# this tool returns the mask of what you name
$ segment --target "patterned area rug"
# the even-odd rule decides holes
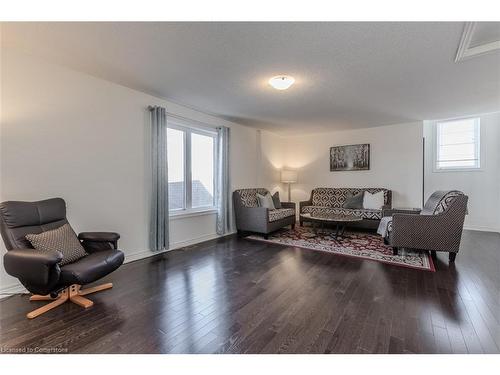
[[[398,255],[394,255],[391,247],[384,244],[382,238],[378,234],[361,232],[346,232],[346,238],[336,240],[329,235],[334,230],[323,229],[317,235],[311,227],[302,227],[296,226],[295,230],[286,229],[282,229],[269,235],[268,241],[259,235],[252,235],[245,238],[254,240],[307,249],[327,252],[335,254],[365,259],[406,267],[435,272],[434,265],[430,256],[427,252],[421,252],[406,250],[400,250]]]

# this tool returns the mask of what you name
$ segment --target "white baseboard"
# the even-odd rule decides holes
[[[465,225],[464,228],[466,230],[478,231],[489,232],[493,232],[500,233],[500,228],[496,228],[483,226],[469,225]]]
[[[169,251],[172,250],[178,249],[184,247],[193,245],[218,238],[223,236],[221,236],[216,234],[210,234],[202,236],[201,236],[187,240],[181,241],[176,242],[171,244]],[[232,233],[227,234],[230,235],[234,233]]]
[[[187,240],[175,242],[171,244],[170,248],[167,250],[157,252],[153,252],[150,250],[146,250],[131,254],[126,254],[124,263],[126,263],[146,258],[181,248],[198,244],[207,241],[211,240],[216,239],[223,236],[215,234],[210,234],[208,235],[201,236]],[[224,236],[227,236],[233,234],[237,232],[231,232]]]
[[[7,286],[3,286],[0,290],[0,299],[5,298],[9,296],[14,294],[29,293],[21,283],[18,282]]]
[[[124,263],[127,263],[150,257],[155,256],[159,254],[178,249],[183,247],[190,246],[218,238],[223,236],[215,234],[211,234],[207,235],[201,236],[187,240],[181,241],[176,242],[171,244],[171,247],[167,250],[159,252],[154,252],[147,250],[137,252],[130,254],[125,254],[125,258]],[[0,288],[0,298],[3,298],[13,294],[24,293],[28,293],[24,286],[18,282],[4,287]],[[231,235],[236,232],[231,232],[226,235]]]

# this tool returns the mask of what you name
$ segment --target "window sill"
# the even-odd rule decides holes
[[[172,220],[184,219],[185,218],[201,216],[215,214],[218,212],[215,208],[207,208],[205,209],[184,210],[174,211],[169,213],[169,219]]]
[[[484,171],[484,168],[482,167],[480,168],[463,168],[437,169],[433,169],[433,173],[455,173],[460,172],[458,173],[465,172],[480,172]]]

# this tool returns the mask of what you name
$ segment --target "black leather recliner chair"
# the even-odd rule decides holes
[[[4,266],[8,274],[17,278],[33,295],[30,300],[42,300],[53,301],[46,305],[27,314],[27,318],[34,318],[68,301],[73,302],[85,308],[92,306],[93,302],[83,297],[84,295],[111,288],[113,283],[105,284],[81,290],[82,285],[91,283],[107,275],[120,267],[124,260],[124,254],[116,248],[120,235],[112,232],[85,232],[77,235],[88,255],[74,262],[62,266],[58,264],[62,259],[62,255],[59,251],[46,252],[33,249],[31,243],[24,237],[28,234],[37,234],[58,228],[68,222],[66,218],[66,203],[61,197],[34,202],[10,201],[0,203],[0,231],[8,252],[4,255]]]

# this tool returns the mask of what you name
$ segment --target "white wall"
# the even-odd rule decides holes
[[[161,99],[9,50],[3,50],[1,58],[2,89],[1,138],[1,167],[0,200],[37,200],[57,196],[65,197],[69,220],[76,231],[109,230],[121,233],[120,248],[124,250],[128,260],[150,255],[148,248],[149,182],[149,139],[147,105],[164,105],[170,113],[202,122],[210,126],[225,125],[231,127],[231,189],[257,185],[257,146],[258,134],[256,130],[219,119]],[[215,214],[171,220],[171,247],[173,248],[215,237]],[[0,290],[16,285],[17,281],[6,274],[0,263]]]
[[[295,136],[286,138],[286,145],[285,166],[299,170],[299,182],[292,187],[292,200],[296,201],[307,200],[312,189],[316,187],[383,187],[393,190],[393,207],[421,207],[422,183],[422,138],[423,126],[421,122],[411,123],[347,131],[343,131],[309,135]],[[340,145],[369,143],[371,150],[370,171],[330,172],[329,167],[329,153],[330,147]]]
[[[267,131],[259,131],[258,144],[258,150],[260,170],[257,177],[258,179],[258,186],[268,188],[273,193],[278,191],[282,200],[286,200],[287,196],[287,191],[284,185],[280,181],[280,171],[286,166],[286,162],[285,158],[286,154],[286,138]]]
[[[434,172],[433,163],[433,155],[435,148],[435,121],[425,122],[424,129],[426,144],[425,190],[426,196],[437,190],[457,189],[462,191],[469,196],[468,213],[465,224],[466,228],[479,230],[494,231],[500,231],[500,127],[500,113],[480,115],[481,162],[482,168],[478,171],[458,171]]]

